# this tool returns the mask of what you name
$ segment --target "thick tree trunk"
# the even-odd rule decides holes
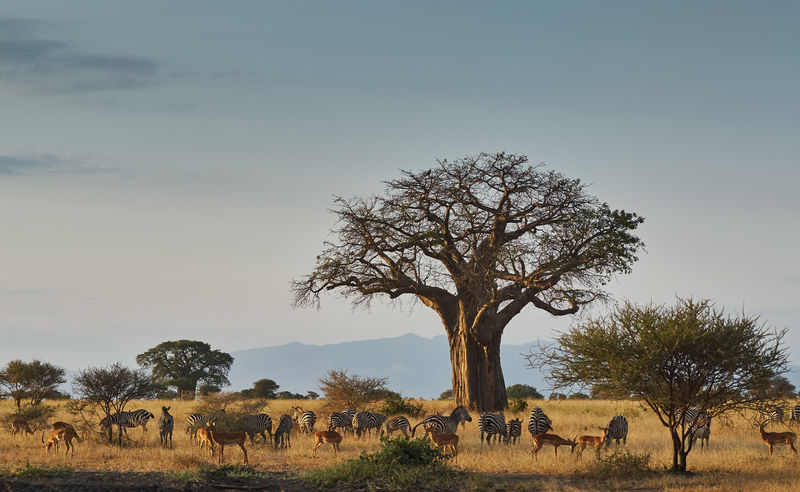
[[[449,331],[449,336],[454,398],[456,404],[479,411],[498,411],[506,408],[508,404],[505,385],[500,360],[500,341],[502,330],[497,330],[495,335],[484,345],[475,340],[465,328]]]

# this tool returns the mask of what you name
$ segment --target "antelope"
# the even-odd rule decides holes
[[[768,447],[770,456],[771,457],[773,453],[773,446],[777,444],[786,444],[791,448],[792,454],[797,455],[797,449],[793,446],[798,436],[794,433],[789,431],[785,432],[765,432],[764,427],[765,423],[761,423],[759,427],[760,434],[762,439]]]
[[[53,428],[46,443],[44,440],[44,433],[42,433],[42,442],[48,452],[55,444],[55,453],[58,453],[58,441],[64,441],[66,447],[65,456],[69,453],[72,458],[74,455],[74,445],[72,445],[72,440],[73,438],[77,439],[79,443],[83,441],[81,439],[77,434],[71,425],[67,424],[69,427],[61,427]]]
[[[437,432],[430,428],[426,428],[426,434],[430,435],[434,443],[446,454],[448,448],[452,449],[454,457],[458,455],[457,448],[459,438],[457,434],[449,432]]]
[[[317,448],[321,446],[325,443],[330,444],[333,446],[335,457],[339,451],[339,446],[342,440],[342,436],[338,432],[332,431],[319,431],[315,433],[315,442],[314,446],[312,450],[312,457],[315,457]]]
[[[204,446],[208,445],[212,457],[214,454],[214,449],[213,442],[210,440],[207,429],[206,427],[199,427],[196,432],[196,440],[199,444],[199,447],[202,452]]]
[[[587,447],[593,447],[598,454],[603,444],[603,436],[594,436],[584,435],[577,438],[579,447],[578,451],[576,455],[579,460],[582,456],[583,450]]]
[[[532,451],[536,460],[538,460],[538,454],[542,447],[546,444],[554,446],[554,453],[557,458],[557,448],[563,445],[570,446],[570,452],[573,452],[578,443],[575,439],[571,440],[568,440],[554,434],[541,433],[533,436],[535,447]]]
[[[222,466],[224,458],[224,449],[225,445],[229,445],[236,444],[242,449],[244,457],[243,463],[244,467],[248,465],[248,458],[247,451],[244,445],[248,435],[244,432],[220,432],[215,429],[213,423],[208,423],[206,427],[209,440],[213,443],[219,446],[219,459],[218,464]]]
[[[34,428],[32,429],[27,421],[22,419],[14,419],[12,423],[12,433],[13,437],[16,437],[17,433],[23,432],[23,436],[28,435],[32,435],[36,431],[38,426],[34,424]]]

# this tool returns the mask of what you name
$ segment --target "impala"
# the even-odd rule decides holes
[[[773,446],[777,444],[786,444],[791,448],[792,454],[797,455],[797,449],[793,446],[798,436],[794,433],[789,431],[785,432],[765,432],[764,427],[765,423],[761,423],[759,427],[760,434],[762,439],[768,447],[770,456],[773,454]]]
[[[452,449],[454,457],[458,455],[457,448],[459,437],[455,433],[445,432],[437,432],[430,428],[426,428],[426,433],[430,435],[434,443],[446,454],[448,448]]]
[[[571,453],[578,444],[576,440],[568,440],[554,434],[541,433],[533,436],[535,447],[532,451],[536,459],[538,459],[538,453],[545,444],[554,446],[554,453],[557,458],[557,448],[562,445],[569,446]]]
[[[339,446],[342,440],[342,436],[338,432],[332,431],[320,431],[315,433],[315,442],[314,446],[312,450],[312,457],[315,457],[316,449],[324,444],[331,444],[334,450],[334,455],[336,456],[339,450]]]
[[[598,454],[603,444],[603,436],[594,436],[584,435],[577,438],[579,448],[576,456],[580,459],[585,448],[588,447],[593,447]]]
[[[15,437],[18,433],[23,432],[23,436],[26,434],[31,435],[37,430],[37,426],[35,424],[33,430],[27,421],[22,419],[14,419],[12,423],[12,435]]]
[[[227,445],[231,445],[236,444],[242,449],[244,457],[243,463],[244,467],[248,465],[248,458],[247,451],[244,444],[248,435],[244,432],[220,432],[215,429],[213,423],[208,423],[206,427],[208,436],[210,442],[219,446],[219,459],[218,464],[222,466],[224,458],[224,447]]]
[[[213,443],[210,439],[207,428],[205,427],[199,427],[196,432],[196,440],[199,444],[199,447],[202,452],[204,446],[208,446],[210,451],[210,455],[213,456],[214,454],[214,447]]]
[[[49,438],[45,444],[43,432],[42,437],[42,441],[48,453],[55,444],[55,453],[58,454],[58,442],[63,440],[66,446],[65,456],[69,453],[71,457],[74,456],[74,445],[72,445],[72,440],[73,438],[77,439],[79,443],[83,441],[81,439],[77,434],[71,425],[67,424],[69,427],[62,427],[54,428],[51,432]]]

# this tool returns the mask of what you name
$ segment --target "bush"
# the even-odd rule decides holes
[[[378,411],[388,416],[399,415],[404,415],[414,417],[418,417],[423,414],[422,405],[421,403],[415,404],[409,399],[404,399],[400,394],[394,393],[386,397],[383,401],[381,406]]]
[[[330,370],[327,375],[319,380],[320,388],[328,402],[328,406],[335,408],[355,408],[360,409],[365,408],[370,404],[386,397],[386,378],[368,378],[355,375],[349,375],[345,370]]]
[[[506,388],[508,399],[519,399],[523,398],[538,399],[544,399],[544,396],[533,387],[529,385],[523,384],[516,384]]]
[[[654,471],[650,466],[650,461],[651,455],[649,452],[641,454],[634,454],[627,450],[622,451],[616,451],[605,456],[598,454],[597,461],[589,467],[588,474],[593,477],[603,479],[639,478]]]
[[[32,425],[37,425],[39,429],[47,427],[47,420],[53,417],[56,412],[56,407],[43,404],[34,405],[24,404],[20,408],[15,411],[3,415],[2,420],[5,428],[10,428],[11,422],[15,419],[22,419],[27,421]]]
[[[418,490],[425,489],[442,490],[465,490],[471,488],[472,474],[453,470],[445,464],[446,456],[437,448],[433,448],[429,440],[400,437],[393,439],[381,438],[382,448],[374,453],[363,452],[359,459],[346,461],[324,469],[310,471],[300,475],[299,479],[315,487],[326,488],[358,488],[400,490]]]
[[[524,399],[519,398],[511,400],[510,404],[508,409],[510,413],[521,413],[526,412],[528,406],[528,402]]]

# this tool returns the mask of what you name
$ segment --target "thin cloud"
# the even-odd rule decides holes
[[[116,171],[108,168],[100,168],[89,165],[85,163],[49,154],[41,154],[37,155],[0,155],[0,176],[25,176],[47,174],[79,174],[102,173],[112,173]]]
[[[153,60],[143,57],[86,52],[63,40],[46,38],[37,35],[39,31],[47,28],[47,24],[33,20],[9,19],[0,19],[0,82],[15,84],[46,92],[81,92],[131,89],[154,83],[159,67]]]

